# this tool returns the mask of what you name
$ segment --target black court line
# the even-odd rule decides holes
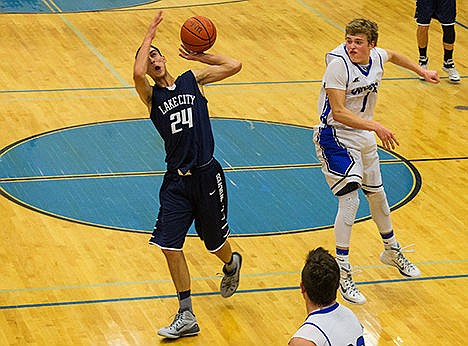
[[[42,93],[65,92],[88,91],[104,91],[127,90],[135,89],[134,86],[117,86],[115,87],[99,87],[77,88],[68,88],[46,89],[29,89],[5,90],[0,90],[0,94],[19,93]],[[304,80],[282,81],[262,81],[242,82],[220,83],[212,83],[204,85],[206,87],[219,87],[232,86],[255,85],[280,85],[287,84],[285,85],[298,84],[321,84],[323,80]],[[383,81],[418,81],[425,84],[425,81],[421,81],[418,77],[388,77],[386,78],[382,78]],[[440,79],[448,79],[448,76],[441,76]],[[468,76],[459,76],[462,79],[468,78]]]
[[[4,178],[0,178],[0,183],[22,182],[37,181],[62,180],[85,179],[114,178],[112,177],[142,176],[161,176],[165,174],[166,170],[161,170],[159,171],[131,172],[94,173],[86,174],[76,174],[53,176],[36,176],[24,177]],[[223,172],[234,172],[270,170],[298,169],[309,168],[317,168],[321,167],[321,163],[315,163],[311,164],[284,164],[261,166],[254,166],[224,167]],[[382,160],[381,163],[396,163],[407,162],[402,160],[393,160]]]
[[[97,304],[104,303],[109,303],[135,301],[139,301],[161,299],[170,299],[177,298],[177,294],[169,294],[167,295],[157,295],[151,296],[129,297],[103,299],[89,300],[56,302],[44,303],[28,304],[6,305],[0,306],[0,310],[34,308],[49,307],[75,305]],[[356,282],[357,285],[368,285],[394,283],[407,282],[429,281],[453,279],[459,279],[468,278],[468,274],[460,274],[458,275],[434,276],[418,278],[409,278],[385,280],[379,280],[360,282]],[[284,291],[299,290],[300,286],[288,286],[284,287],[275,287],[256,289],[237,290],[236,294],[264,293],[265,292]],[[213,296],[221,294],[217,291],[215,292],[208,292],[192,293],[192,296]]]
[[[463,156],[461,157],[455,157],[437,158],[427,158],[411,159],[408,161],[415,162],[423,162],[442,161],[451,161],[464,160],[468,159],[468,156]]]
[[[54,176],[37,176],[8,178],[0,178],[0,183],[27,182],[57,180],[89,179],[112,178],[135,176],[161,176],[165,174],[166,170],[162,170],[158,171],[132,172],[93,173],[91,174],[77,174]],[[316,163],[312,164],[285,164],[262,166],[250,166],[228,167],[222,168],[226,172],[233,172],[267,170],[297,169],[322,167],[320,163]],[[417,159],[389,159],[380,161],[381,164],[403,163],[414,162],[452,161],[467,160],[468,156],[464,156],[462,157],[423,158]]]
[[[468,26],[464,24],[459,22],[460,21],[455,21],[456,24],[464,28],[464,29],[468,29]]]

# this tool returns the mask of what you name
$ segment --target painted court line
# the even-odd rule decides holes
[[[160,299],[172,299],[177,297],[176,293],[167,295],[144,296],[136,297],[128,297],[92,300],[70,301],[56,302],[46,303],[26,304],[8,305],[0,306],[0,310],[33,308],[48,307],[91,304],[108,303],[132,301],[138,301]],[[382,280],[362,282],[356,282],[357,285],[384,284],[389,283],[395,283],[413,281],[432,281],[436,280],[459,279],[467,278],[468,274],[462,274],[460,275],[436,276],[419,278],[386,280]],[[238,290],[235,294],[264,293],[262,292],[282,291],[299,290],[299,286],[287,286],[283,287],[276,287],[256,289]],[[213,296],[221,294],[217,291],[215,292],[208,292],[192,293],[192,296]]]
[[[0,289],[0,293],[26,292],[41,291],[63,290],[74,289],[82,289],[100,287],[114,287],[132,285],[157,284],[160,283],[172,283],[172,280],[168,279],[161,279],[159,280],[127,281],[121,282],[99,283],[83,285],[54,286],[25,288],[7,289]],[[290,275],[300,275],[300,270],[295,271],[268,272],[258,273],[243,274],[242,277],[246,278],[279,276]],[[439,260],[441,261],[436,261],[414,262],[419,267],[429,265],[442,265],[464,263],[468,263],[468,260]],[[218,279],[222,276],[219,275],[211,275],[213,276],[196,277],[192,278],[192,281],[202,281]],[[356,269],[368,269],[387,268],[387,265],[377,264],[378,265],[355,266]]]

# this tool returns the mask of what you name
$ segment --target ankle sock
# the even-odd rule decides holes
[[[179,302],[179,312],[182,312],[188,310],[192,312],[192,311],[191,291],[192,290],[187,290],[189,291],[177,292],[177,294]]]
[[[385,250],[389,250],[393,247],[397,247],[398,245],[396,238],[394,234],[393,230],[387,233],[380,233],[380,234],[382,238],[385,249]]]

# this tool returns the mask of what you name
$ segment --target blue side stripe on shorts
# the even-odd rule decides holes
[[[323,151],[323,156],[327,164],[328,170],[333,173],[343,176],[347,173],[354,163],[353,159],[349,154],[347,150],[339,144],[334,134],[333,128],[331,126],[327,126],[320,129],[319,143]]]

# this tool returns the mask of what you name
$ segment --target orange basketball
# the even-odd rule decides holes
[[[207,50],[212,47],[215,42],[217,35],[216,28],[212,21],[208,18],[201,16],[195,16],[187,19],[181,28],[180,35],[181,40],[183,45],[187,50],[195,52],[203,52]]]

